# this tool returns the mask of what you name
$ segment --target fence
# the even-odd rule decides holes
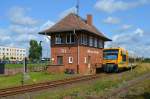
[[[5,67],[4,74],[7,75],[14,75],[18,73],[23,73],[24,71],[24,64],[6,64]],[[48,62],[39,62],[35,63],[34,61],[34,63],[30,62],[31,63],[27,63],[27,72],[39,72],[47,70],[46,69],[47,64],[48,66]]]

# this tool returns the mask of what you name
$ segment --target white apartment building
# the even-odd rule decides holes
[[[0,46],[0,60],[9,59],[11,61],[21,61],[25,58],[23,57],[26,57],[26,49],[18,48],[8,47]]]

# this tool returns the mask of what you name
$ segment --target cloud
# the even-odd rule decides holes
[[[0,31],[1,37],[0,44],[1,46],[5,46],[16,47],[28,49],[27,50],[28,53],[29,45],[29,41],[32,39],[39,41],[43,41],[42,45],[43,47],[43,57],[50,57],[50,42],[47,40],[45,39],[48,37],[40,35],[39,36],[38,32],[46,29],[50,27],[55,23],[49,20],[44,22],[43,21],[39,21],[39,19],[35,19],[34,17],[27,15],[28,8],[18,7],[12,7],[8,13],[9,13],[8,19],[10,24],[9,23],[8,27],[1,29],[0,27]]]
[[[9,31],[4,29],[0,28],[0,32],[1,36],[0,42],[1,42],[5,43],[3,42],[11,40],[11,36],[7,34],[9,33]]]
[[[39,30],[39,28],[37,27],[31,27],[19,25],[12,24],[14,25],[12,25],[9,27],[11,31],[17,33],[22,34],[26,33],[29,34],[33,34],[38,32]]]
[[[123,26],[122,24],[122,29],[125,30],[127,30],[131,28],[132,26],[133,25],[125,24]]]
[[[12,23],[22,25],[28,25],[33,26],[31,25],[36,25],[40,22],[39,21],[31,17],[26,15],[26,12],[28,9],[21,7],[12,7],[9,12],[9,18]]]
[[[144,30],[140,29],[142,28],[137,28],[137,29],[131,32],[127,33],[125,33],[114,35],[112,39],[114,43],[115,42],[119,44],[119,45],[123,44],[127,42],[130,42],[130,45],[132,43],[136,43],[140,42],[141,37],[144,35]]]
[[[120,33],[121,32],[125,32],[129,31],[133,29],[133,25],[127,24],[123,24],[120,28],[115,31]]]
[[[149,3],[149,0],[137,0],[130,2],[132,1],[128,2],[127,2],[123,0],[98,0],[94,6],[97,10],[102,11],[109,13],[112,13],[118,11],[123,11],[128,9],[137,7],[145,4]]]
[[[120,22],[119,18],[108,16],[110,17],[108,17],[102,21],[105,23],[108,24],[119,24]]]
[[[49,20],[47,21],[41,26],[40,27],[40,31],[42,31],[47,29],[54,25],[54,22],[53,22]]]
[[[59,17],[62,18],[66,16],[70,13],[76,13],[76,7],[72,7],[68,9],[67,9],[61,13],[60,13]]]
[[[149,54],[150,56],[150,51],[147,50],[150,50],[150,46],[147,45],[147,42],[150,42],[150,39],[148,39],[149,33],[146,33],[143,29],[139,28],[137,28],[133,31],[132,31],[124,33],[119,33],[113,36],[112,37],[112,42],[105,43],[107,44],[106,45],[105,47],[122,47],[126,49],[135,53],[139,56],[150,57]],[[147,52],[147,54],[144,53]]]
[[[137,28],[134,33],[135,35],[139,35],[141,38],[144,34],[144,32],[141,28]]]

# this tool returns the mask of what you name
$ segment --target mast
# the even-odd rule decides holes
[[[76,8],[77,12],[76,11],[77,15],[79,15],[79,2],[80,4],[79,0],[77,0]]]

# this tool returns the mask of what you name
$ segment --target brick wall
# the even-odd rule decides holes
[[[61,66],[61,70],[59,66],[49,66],[48,69],[49,72],[53,71],[57,72],[58,69],[58,72],[64,72],[66,68],[67,69],[72,69],[76,71],[77,73],[77,46],[53,46],[51,49],[52,56],[53,62],[54,65],[58,64],[57,63],[57,56],[63,56],[63,66]],[[101,66],[103,57],[103,53],[102,49],[90,47],[82,46],[80,46],[79,49],[79,72],[80,74],[95,73],[95,70],[97,66]],[[69,57],[73,57],[73,63],[69,63]],[[90,57],[90,62],[88,62],[89,59],[88,58]]]

